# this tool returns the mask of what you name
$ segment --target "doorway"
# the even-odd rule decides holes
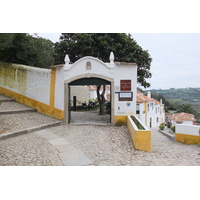
[[[67,84],[65,84],[65,102],[65,115],[66,117],[65,122],[69,123],[78,124],[107,124],[112,123],[113,111],[112,113],[113,107],[112,88],[112,84],[110,81],[100,78],[94,77],[90,77],[92,78],[82,78],[72,81]],[[96,98],[91,98],[89,97],[94,97],[94,95],[90,95],[89,89],[92,85],[94,89],[97,85],[105,86],[105,87],[110,89],[110,93],[109,98],[104,98],[107,99],[105,107],[105,115],[99,115],[98,102]],[[73,92],[74,89],[77,89],[77,91]],[[96,90],[92,91],[96,94]],[[84,98],[85,95],[85,100]]]

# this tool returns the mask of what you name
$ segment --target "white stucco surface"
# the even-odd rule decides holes
[[[50,94],[50,88],[51,74],[51,70],[49,69],[44,69],[32,67],[29,67],[27,71],[27,81],[26,90],[24,94],[26,96],[48,105],[49,104]]]
[[[114,99],[114,115],[126,115],[135,114],[136,108],[136,97],[137,75],[137,65],[133,63],[134,64],[126,63],[104,63],[98,59],[93,57],[88,56],[83,58],[82,58],[73,64],[66,63],[64,67],[65,68],[64,79],[66,83],[70,83],[72,81],[77,80],[81,78],[101,78],[109,81],[113,83],[114,85],[113,84],[114,91],[110,90],[113,95]],[[120,80],[131,80],[131,91],[128,92],[133,92],[133,97],[132,101],[119,101],[118,93],[120,92]],[[87,62],[88,63],[89,62],[90,63],[90,67],[88,68]]]
[[[30,98],[49,105],[50,93],[51,69],[44,69],[36,67],[32,67],[23,65],[15,64],[1,64],[1,70],[2,74],[0,74],[0,86],[1,86],[12,91]]]
[[[176,133],[183,134],[191,135],[200,136],[199,130],[200,132],[200,126],[194,125],[180,124],[176,124],[175,127]]]
[[[64,110],[64,67],[57,67],[56,70],[56,76],[55,91],[55,108],[57,108],[61,110]]]

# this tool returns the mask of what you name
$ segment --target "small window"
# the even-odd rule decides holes
[[[136,110],[136,114],[140,114],[140,110]]]

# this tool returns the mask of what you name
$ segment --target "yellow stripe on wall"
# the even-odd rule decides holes
[[[58,119],[64,119],[64,111],[53,107],[38,101],[25,96],[7,89],[0,86],[0,94],[10,97],[14,99],[18,102],[26,105],[37,109],[38,112],[54,117]]]
[[[56,68],[52,68],[51,71],[51,76],[50,91],[50,101],[49,105],[52,107],[54,107],[55,101],[55,90],[56,76]]]
[[[176,133],[175,139],[176,138],[175,140],[178,142],[184,143],[187,144],[199,144],[200,146],[200,136],[191,135]]]

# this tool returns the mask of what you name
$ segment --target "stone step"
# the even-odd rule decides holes
[[[175,138],[175,134],[166,132],[167,131],[161,130],[160,131],[160,132],[168,137],[172,140],[176,139]]]
[[[26,134],[37,131],[48,128],[60,125],[62,124],[62,121],[56,121],[58,122],[54,122],[46,124],[45,124],[38,126],[28,128],[16,131],[13,131],[5,133],[0,134],[0,140],[2,140],[13,137],[16,137],[20,135]]]
[[[0,109],[0,140],[5,139],[10,137],[14,137],[20,135],[25,134],[50,127],[59,125],[63,123],[62,121],[52,117],[36,112],[36,109],[27,106],[20,103],[16,102],[9,98],[2,95],[0,95],[1,102]]]
[[[10,101],[3,101],[0,106],[0,115],[8,114],[12,114],[26,112],[36,112],[36,109],[32,108],[16,102]]]
[[[7,97],[3,95],[0,95],[0,101],[3,102],[7,102],[14,101],[14,99]]]
[[[45,128],[47,124],[57,125],[63,123],[62,121],[52,117],[36,112],[24,112],[22,113],[8,114],[0,115],[0,136],[5,133],[12,132],[17,133],[22,131],[23,132],[28,130],[28,132],[30,132],[29,129],[31,129],[35,127],[40,127]]]

